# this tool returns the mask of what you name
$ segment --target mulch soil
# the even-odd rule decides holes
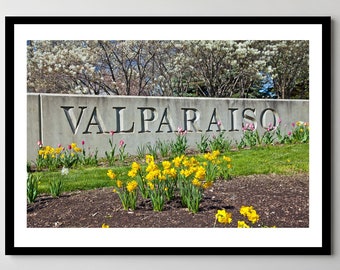
[[[213,186],[206,190],[198,213],[192,213],[182,206],[179,197],[166,204],[163,211],[159,212],[153,211],[151,201],[138,199],[137,209],[130,211],[124,210],[117,194],[112,192],[112,188],[104,188],[86,191],[80,191],[65,193],[57,198],[42,194],[36,199],[34,203],[27,206],[27,227],[34,228],[100,228],[104,222],[111,228],[213,228],[215,221],[215,215],[220,208],[232,213],[233,220],[231,224],[225,225],[217,223],[215,227],[237,227],[237,220],[246,220],[239,212],[240,207],[252,205],[260,216],[259,222],[250,225],[254,227],[261,227],[294,228],[309,227],[309,174],[282,175],[271,174],[267,175],[256,175],[237,177],[227,180],[217,180]]]

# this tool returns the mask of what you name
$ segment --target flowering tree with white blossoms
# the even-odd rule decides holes
[[[250,88],[258,83],[262,78],[260,71],[265,69],[266,62],[262,60],[261,52],[255,48],[253,41],[187,41],[185,53],[186,54],[185,65],[191,66],[193,76],[201,95],[213,97],[232,97],[237,94],[240,97],[248,97],[247,94]]]
[[[99,85],[102,84],[102,78],[97,69],[97,65],[99,61],[99,56],[95,54],[92,47],[87,44],[91,43],[87,41],[29,41],[27,47],[28,52],[27,67],[27,86],[29,92],[45,92],[98,94]]]
[[[308,98],[309,82],[309,41],[289,41],[272,41],[264,46],[264,50],[268,56],[267,63],[270,68],[270,72],[272,75],[274,84],[274,88],[280,98],[285,99],[290,99],[294,90],[300,90],[300,97]]]
[[[234,97],[248,98],[253,97],[258,97],[258,90],[264,77],[268,74],[272,76],[274,84],[274,90],[280,98],[291,98],[298,88],[300,97],[308,97],[308,78],[309,44],[305,41],[257,41],[247,40],[243,41],[223,40],[130,40],[78,41],[61,40],[59,41],[29,41],[27,45],[27,86],[29,92],[73,93],[82,94],[107,95],[148,95],[181,96]]]

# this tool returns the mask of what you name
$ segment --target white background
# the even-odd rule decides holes
[[[122,246],[157,246],[172,247],[188,246],[192,247],[203,246],[245,247],[250,246],[261,247],[321,247],[321,241],[322,215],[321,203],[322,177],[320,167],[322,163],[322,131],[320,127],[322,112],[322,94],[321,90],[322,60],[321,25],[203,25],[145,25],[90,25],[41,25],[17,25],[15,27],[15,108],[14,129],[23,131],[15,133],[15,162],[14,166],[15,176],[15,247],[35,247],[58,246],[62,247],[111,246],[117,247]],[[22,180],[26,178],[26,156],[22,154],[22,149],[27,149],[26,138],[24,132],[27,128],[24,113],[26,109],[26,87],[27,81],[25,60],[27,51],[26,40],[39,40],[92,39],[96,40],[123,39],[169,39],[173,40],[184,39],[194,40],[199,39],[227,40],[256,39],[264,40],[277,39],[281,40],[298,39],[309,41],[310,87],[310,121],[310,162],[309,195],[310,202],[309,223],[309,228],[300,228],[246,231],[240,230],[192,229],[132,229],[122,230],[114,229],[108,230],[80,229],[26,229],[26,190]]]
[[[0,82],[1,88],[0,106],[2,110],[0,123],[4,126],[1,129],[1,142],[0,149],[4,149],[5,142],[4,137],[5,104],[4,97],[5,86],[4,79],[5,68],[4,43],[4,16],[15,15],[82,15],[86,16],[103,15],[111,16],[146,15],[189,15],[206,16],[210,15],[229,16],[270,16],[274,15],[299,16],[332,16],[333,38],[333,48],[339,48],[339,32],[340,6],[336,0],[310,1],[298,1],[294,0],[278,1],[266,1],[262,0],[256,1],[231,1],[227,0],[219,1],[206,1],[194,0],[185,2],[176,0],[168,1],[117,1],[111,0],[94,2],[61,0],[49,3],[45,1],[29,1],[5,0],[5,7],[1,6],[0,11],[2,16],[1,27],[2,38],[0,42],[1,50],[0,60],[1,66]],[[333,198],[333,229],[332,233],[333,239],[333,256],[194,256],[183,256],[179,257],[171,256],[35,256],[4,256],[4,219],[0,220],[0,240],[1,246],[0,263],[1,269],[39,269],[43,267],[51,269],[89,269],[100,268],[127,269],[154,269],[160,267],[167,269],[210,269],[217,268],[224,269],[229,268],[270,269],[274,268],[281,269],[319,269],[325,267],[329,269],[336,269],[340,265],[339,246],[339,218],[339,198],[335,196],[339,190],[339,184],[335,179],[339,172],[339,168],[334,167],[332,192]],[[336,123],[339,110],[335,105],[339,98],[339,94],[334,90],[340,86],[339,78],[334,76],[332,98],[332,131],[334,139],[339,131]],[[4,218],[5,153],[1,150],[0,157],[1,164],[0,187],[0,213]],[[338,74],[339,54],[333,49],[332,53],[333,65],[333,74]],[[332,158],[334,166],[339,161],[339,154],[333,150]],[[332,140],[332,148],[336,150],[340,147],[337,141]]]

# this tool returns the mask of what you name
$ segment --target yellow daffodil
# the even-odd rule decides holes
[[[146,155],[146,163],[148,164],[152,162],[154,162],[154,157],[151,155]]]
[[[135,181],[128,182],[127,186],[126,187],[127,191],[131,193],[132,192],[136,189],[138,185],[137,181],[133,180]]]
[[[162,181],[166,180],[166,175],[161,173],[162,172],[159,172],[158,177],[158,179]]]
[[[159,169],[158,168],[158,167],[153,161],[149,163],[146,169],[146,172],[151,172]]]
[[[226,162],[231,162],[231,158],[227,156],[223,156],[223,160],[228,161]]]
[[[250,222],[254,223],[258,221],[259,220],[259,216],[256,211],[253,207],[254,206],[243,206],[240,208],[240,212],[243,216],[247,217]]]
[[[131,177],[135,177],[137,175],[138,171],[139,170],[132,169],[128,172],[128,176]]]
[[[230,224],[232,221],[232,214],[227,212],[227,211],[223,209],[224,210],[218,210],[217,214],[215,216],[218,222],[224,224],[228,224],[226,223]]]
[[[107,175],[110,179],[114,179],[116,177],[115,173],[111,170],[108,170]]]
[[[187,169],[187,170],[182,169],[180,172],[180,174],[186,177],[186,178],[190,176],[193,172],[191,169]]]
[[[120,188],[123,186],[123,182],[121,180],[117,180],[116,183],[117,187]]]
[[[73,150],[78,153],[82,151],[82,149],[78,147],[74,147]]]
[[[196,172],[195,174],[195,178],[200,179],[198,180],[203,180],[205,178],[206,172],[205,168],[201,166],[199,167],[198,167]]]
[[[238,221],[238,228],[251,228],[243,221]]]
[[[172,162],[173,162],[176,168],[180,167],[183,159],[184,158],[183,154],[182,156],[178,156],[174,158]]]
[[[162,164],[164,170],[169,170],[171,167],[171,162],[169,161],[163,161]]]
[[[59,154],[63,151],[63,147],[59,147],[55,149],[55,153],[58,154]]]
[[[147,185],[149,186],[150,190],[154,190],[154,184],[152,182],[148,182]]]
[[[192,181],[192,184],[195,186],[200,187],[201,186],[201,182],[196,178],[195,177]]]
[[[141,167],[140,164],[136,163],[138,162],[133,162],[131,166],[132,170],[136,170],[136,171],[140,170]]]
[[[206,189],[212,186],[213,182],[211,181],[207,182],[206,182],[201,186],[205,189]]]

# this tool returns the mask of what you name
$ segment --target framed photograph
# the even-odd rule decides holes
[[[142,17],[53,17],[7,16],[6,26],[6,255],[13,255],[253,255],[331,255],[331,157],[331,16],[260,17],[186,16]]]

